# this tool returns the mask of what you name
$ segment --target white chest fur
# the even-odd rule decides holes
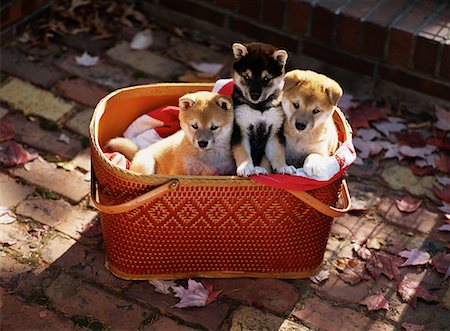
[[[266,110],[262,112],[254,109],[247,105],[238,105],[235,110],[235,119],[239,126],[243,131],[248,133],[248,129],[256,124],[264,123],[267,131],[271,126],[274,133],[282,124],[284,119],[284,115],[282,111],[281,107],[273,107]]]

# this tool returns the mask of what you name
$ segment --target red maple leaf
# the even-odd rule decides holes
[[[438,272],[444,274],[446,278],[450,276],[450,253],[446,253],[442,252],[432,257],[430,264],[434,266]]]
[[[400,279],[400,273],[399,266],[403,263],[403,259],[399,257],[391,255],[388,255],[380,253],[376,253],[366,262],[366,269],[371,276],[376,280],[383,274],[390,279]]]
[[[421,167],[415,164],[412,164],[410,168],[413,173],[418,176],[425,176],[434,174],[436,171],[433,167],[429,166]]]
[[[447,185],[440,189],[437,187],[433,185],[433,192],[437,197],[446,202],[450,202],[450,185]]]
[[[418,282],[410,280],[406,275],[398,286],[398,291],[403,301],[407,302],[411,307],[416,308],[416,303],[418,297],[426,301],[439,301],[439,298],[433,293],[427,290],[420,286]]]
[[[444,173],[450,173],[450,155],[444,153],[440,153],[439,155],[440,157],[436,162],[436,168],[440,171]]]
[[[376,295],[369,296],[362,300],[359,304],[364,305],[366,305],[369,311],[384,309],[388,310],[389,309],[389,305],[387,301],[384,296],[380,294],[376,294]]]
[[[397,137],[399,146],[400,145],[408,145],[412,147],[425,147],[427,143],[424,138],[422,133],[417,131],[413,131],[415,132],[399,132],[395,133],[396,138]]]
[[[349,116],[349,120],[353,128],[369,128],[369,121],[378,120],[387,118],[383,108],[377,107],[372,105],[372,102],[366,101],[361,103],[354,107],[349,108],[345,113]]]
[[[450,151],[450,136],[446,133],[448,132],[446,132],[440,131],[436,132],[435,136],[428,138],[426,143],[429,144],[434,145],[439,148],[437,149]]]
[[[11,124],[3,120],[0,120],[0,142],[11,139],[15,136],[15,127]]]

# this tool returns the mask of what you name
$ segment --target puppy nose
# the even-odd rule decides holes
[[[198,141],[198,144],[200,148],[204,148],[207,147],[208,143],[208,141]]]
[[[306,128],[306,124],[300,122],[296,122],[295,125],[296,129],[300,130],[304,130]]]
[[[259,98],[261,94],[260,92],[251,91],[250,94],[251,98],[254,100],[260,99]]]

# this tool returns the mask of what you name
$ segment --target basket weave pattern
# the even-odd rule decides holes
[[[260,273],[264,274],[297,273],[309,273],[321,266],[331,226],[332,218],[324,215],[305,204],[291,194],[282,190],[258,184],[247,186],[183,186],[130,212],[119,214],[103,214],[101,219],[109,268],[129,278],[145,278],[145,275],[165,275],[198,273],[206,276],[210,273]],[[95,161],[94,166],[99,185],[99,198],[102,203],[108,205],[124,202],[124,196],[130,199],[152,188],[147,185],[122,180]],[[336,205],[340,184],[338,180],[332,185],[308,193],[328,204]]]

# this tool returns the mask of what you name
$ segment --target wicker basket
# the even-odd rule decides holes
[[[101,148],[108,139],[121,135],[130,123],[140,115],[163,105],[175,105],[182,94],[203,90],[211,90],[212,84],[155,84],[120,89],[110,94],[100,101],[95,110],[90,126],[90,136],[92,155],[92,180],[91,193],[93,202],[100,212],[107,260],[106,266],[114,275],[126,279],[172,279],[198,277],[228,277],[305,278],[317,273],[321,267],[333,217],[340,216],[348,210],[350,201],[346,185],[342,177],[323,188],[306,192],[295,192],[271,187],[246,179],[233,176],[193,176],[139,175],[116,167],[102,153]],[[336,112],[335,121],[346,138],[350,137],[341,114]],[[334,208],[340,194],[344,204],[344,209]]]

